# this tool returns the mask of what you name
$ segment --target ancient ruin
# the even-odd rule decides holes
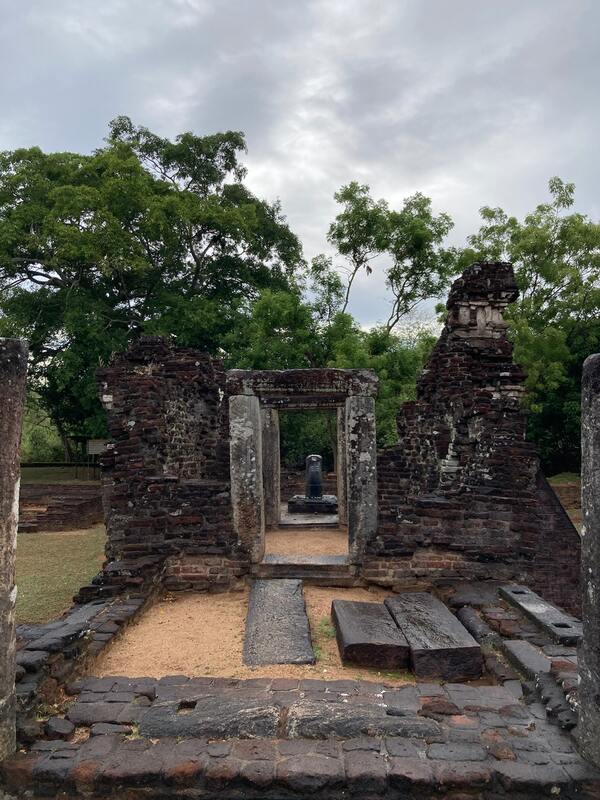
[[[526,440],[522,372],[513,362],[503,312],[517,292],[510,264],[473,264],[451,287],[446,325],[419,382],[416,401],[405,405],[398,417],[398,444],[377,452],[375,441],[376,374],[366,370],[224,371],[218,359],[147,336],[101,371],[99,378],[112,442],[103,463],[103,491],[107,533],[106,564],[60,621],[18,627],[16,694],[21,751],[4,761],[3,774],[8,791],[20,796],[191,798],[391,798],[598,797],[598,696],[595,497],[597,448],[598,361],[588,362],[584,392],[585,525],[583,557],[584,625],[579,622],[581,538],[541,474],[535,449]],[[337,489],[340,523],[348,544],[344,555],[278,557],[265,551],[265,538],[281,524],[280,410],[333,408],[337,415]],[[157,609],[166,616],[161,635],[174,650],[178,640],[168,626],[169,605],[191,596],[213,600],[216,592],[244,610],[243,673],[188,671],[156,677],[98,671],[103,658],[136,637],[136,623]],[[332,647],[339,649],[339,678],[318,671],[315,616],[306,595],[316,586],[332,592],[326,620]],[[42,696],[54,713],[38,714]],[[578,686],[578,644],[581,648],[582,685]]]
[[[541,473],[534,446],[525,439],[526,414],[521,403],[524,391],[522,370],[514,364],[502,312],[518,293],[509,264],[472,265],[453,285],[448,300],[447,323],[418,384],[416,401],[405,405],[398,419],[398,444],[376,453],[374,403],[376,376],[364,370],[223,371],[221,365],[205,355],[147,337],[100,374],[113,443],[104,464],[104,491],[108,533],[107,567],[103,587],[137,586],[144,576],[162,580],[170,588],[227,588],[263,560],[265,527],[278,523],[280,486],[278,410],[337,408],[340,523],[347,524],[350,564],[355,565],[357,578],[396,589],[426,586],[456,578],[524,582],[555,603],[575,613],[579,613],[579,535]]]
[[[522,406],[524,374],[514,363],[502,311],[518,296],[511,264],[473,264],[452,286],[447,303],[447,323],[418,383],[416,401],[405,405],[398,419],[399,444],[378,454],[379,519],[376,534],[367,544],[364,577],[387,575],[390,583],[401,585],[415,575],[446,579],[457,575],[472,578],[524,582],[555,603],[576,613],[580,610],[579,577],[580,541],[576,530],[541,473],[534,446],[525,440],[526,414]]]

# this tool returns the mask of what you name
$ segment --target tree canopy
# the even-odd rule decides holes
[[[499,208],[483,207],[481,213],[483,223],[478,232],[470,237],[465,259],[509,260],[513,263],[520,292],[520,299],[509,307],[507,316],[515,346],[515,358],[527,371],[528,404],[531,411],[529,434],[540,448],[544,464],[549,472],[578,470],[580,462],[580,386],[582,363],[588,355],[598,350],[600,343],[600,224],[577,212],[568,213],[574,203],[574,185],[554,176],[549,182],[550,201],[539,205],[521,221]]]
[[[374,201],[369,194],[369,186],[351,182],[336,193],[335,198],[342,208],[329,228],[328,240],[346,260],[346,281],[342,310],[346,312],[356,276],[363,270],[368,276],[373,272],[375,260],[382,263],[387,287],[392,297],[385,327],[389,332],[423,300],[439,296],[448,285],[450,277],[458,268],[461,250],[443,246],[443,242],[454,224],[447,213],[433,214],[431,199],[418,192],[406,199],[399,210],[392,210],[385,200]]]
[[[455,273],[474,260],[508,260],[513,262],[521,297],[507,312],[516,358],[526,369],[530,415],[529,435],[540,447],[544,465],[550,473],[579,468],[579,407],[581,367],[586,356],[600,348],[600,225],[574,210],[574,186],[555,177],[549,181],[550,199],[520,220],[499,208],[482,207],[482,224],[462,248],[447,246],[446,239],[454,224],[446,213],[435,213],[430,198],[416,192],[394,210],[386,200],[373,200],[368,186],[351,181],[335,194],[339,209],[326,235],[336,256],[319,255],[306,265],[299,240],[286,223],[279,203],[259,199],[244,185],[244,135],[234,131],[202,136],[187,132],[170,141],[120,116],[111,123],[105,144],[91,154],[45,153],[36,147],[0,153],[0,335],[27,337],[31,354],[27,454],[58,452],[53,425],[65,441],[69,434],[97,436],[104,434],[105,418],[97,398],[96,369],[142,333],[169,335],[175,342],[222,356],[229,367],[266,368],[342,367],[375,369],[381,381],[377,407],[379,445],[396,441],[395,418],[401,403],[413,396],[417,377],[434,339],[415,324],[403,325],[420,301],[442,296]],[[363,330],[348,311],[357,276],[382,270],[389,295],[383,323]],[[331,435],[331,419],[325,414],[307,421],[290,417],[286,447],[291,460]]]
[[[173,335],[178,342],[215,353],[264,288],[276,291],[291,289],[303,265],[300,243],[285,222],[279,206],[256,198],[243,184],[244,170],[239,157],[246,147],[242,133],[228,132],[202,137],[186,132],[170,142],[120,116],[111,123],[106,145],[90,155],[42,152],[38,147],[0,153],[0,333],[25,336],[30,342],[33,386],[62,432],[102,433],[103,417],[97,398],[95,369],[142,332]]]

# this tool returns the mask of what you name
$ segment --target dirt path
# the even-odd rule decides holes
[[[291,555],[345,555],[348,551],[348,535],[346,530],[339,528],[299,528],[295,529],[268,530],[265,538],[266,554]]]
[[[397,686],[413,679],[408,673],[383,673],[376,670],[346,667],[341,664],[330,618],[331,601],[334,597],[375,602],[380,602],[390,593],[380,590],[351,589],[307,586],[305,594],[313,644],[318,660],[314,666],[282,665],[250,668],[242,664],[242,652],[248,593],[208,594],[187,594],[163,600],[150,609],[114,643],[92,670],[95,675],[163,676],[177,674],[200,676],[207,675],[238,678],[269,677],[382,680]]]

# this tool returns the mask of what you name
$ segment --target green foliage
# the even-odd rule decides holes
[[[43,462],[62,461],[64,457],[63,448],[57,429],[50,419],[47,413],[40,405],[39,398],[29,393],[25,406],[22,430],[21,445],[21,462]]]
[[[439,296],[460,264],[461,252],[455,248],[446,248],[441,245],[454,224],[446,213],[434,215],[430,199],[419,192],[405,199],[401,210],[391,210],[385,200],[374,201],[370,196],[368,186],[352,182],[335,193],[335,199],[343,208],[329,228],[328,240],[347,261],[347,281],[341,311],[346,311],[354,281],[361,269],[368,275],[372,273],[374,260],[381,259],[385,265],[386,284],[391,296],[391,308],[385,327],[389,332],[424,299]]]
[[[104,418],[97,399],[95,370],[143,332],[173,335],[179,343],[216,353],[223,341],[249,314],[253,302],[266,287],[275,292],[293,290],[297,272],[303,269],[300,244],[284,222],[278,203],[270,205],[256,198],[241,182],[245,172],[238,159],[245,146],[243,134],[230,132],[201,137],[185,132],[172,142],[135,126],[124,116],[111,123],[107,145],[89,156],[67,153],[46,154],[37,148],[0,153],[0,335],[20,335],[30,340],[31,383],[61,433],[103,434]]]
[[[266,290],[254,305],[250,320],[229,343],[231,366],[255,369],[274,369],[320,367],[353,368],[370,368],[376,370],[380,383],[376,404],[378,445],[383,446],[397,442],[396,417],[402,403],[414,398],[417,377],[436,338],[432,334],[413,325],[411,336],[406,332],[401,336],[383,326],[363,331],[349,314],[334,310],[337,305],[328,303],[324,315],[321,296],[312,303],[305,301],[296,293],[276,293]],[[333,466],[333,450],[336,439],[335,425],[329,414],[295,412],[283,415],[281,422],[283,460],[289,466],[302,466],[307,455],[314,451],[322,455],[327,467]],[[320,279],[329,280],[322,272]]]
[[[555,177],[548,181],[551,201],[540,205],[521,222],[498,208],[484,207],[481,211],[483,224],[478,233],[468,239],[472,249],[465,253],[465,259],[509,260],[513,263],[521,297],[507,312],[515,347],[515,358],[527,371],[528,403],[531,413],[529,434],[540,448],[544,466],[550,473],[578,469],[580,461],[580,386],[582,363],[588,355],[597,351],[600,341],[600,225],[579,212],[566,213],[574,204],[574,185]]]
[[[334,411],[294,411],[280,414],[280,426],[281,460],[286,467],[294,469],[304,469],[306,457],[310,454],[315,453],[322,456],[324,472],[334,470],[335,462],[334,453],[337,441],[337,417]]]

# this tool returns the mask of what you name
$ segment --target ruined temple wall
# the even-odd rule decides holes
[[[177,567],[187,558],[189,574],[197,575],[197,583],[203,585],[219,579],[221,570],[211,570],[211,558],[217,567],[234,554],[236,540],[232,523],[229,468],[228,411],[224,374],[220,362],[191,349],[170,347],[163,339],[145,337],[99,374],[102,397],[107,413],[111,443],[103,459],[103,499],[107,528],[107,559],[111,562],[151,559],[155,567],[171,575],[170,586],[177,589],[179,571]],[[182,578],[181,585],[190,586],[190,580]]]
[[[474,264],[455,282],[449,295],[447,323],[419,381],[416,401],[405,405],[398,417],[399,443],[378,453],[379,521],[377,535],[369,541],[363,573],[367,578],[377,576],[390,584],[427,576],[441,579],[472,577],[525,581],[549,599],[575,612],[580,604],[577,578],[580,546],[579,535],[566,516],[549,499],[534,445],[525,440],[526,415],[522,407],[524,374],[514,362],[502,312],[518,295],[510,264]]]

